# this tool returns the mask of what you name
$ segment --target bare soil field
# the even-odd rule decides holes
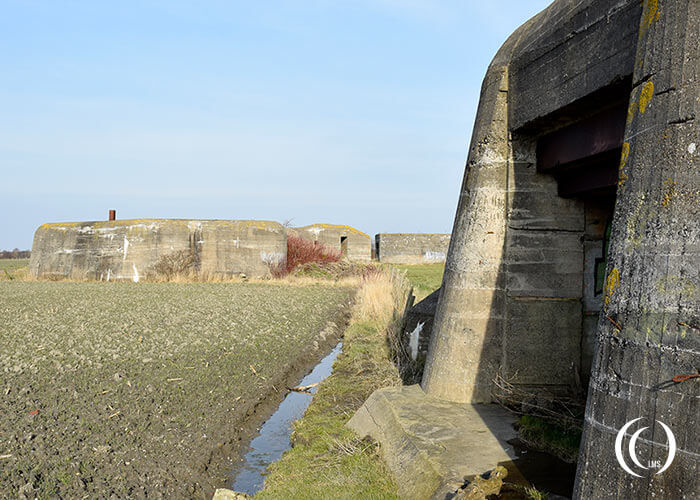
[[[236,283],[92,283],[0,281],[0,489],[0,496],[38,498],[210,497],[216,487],[226,485],[240,446],[284,396],[284,386],[298,380],[336,341],[345,324],[354,288],[338,286]]]

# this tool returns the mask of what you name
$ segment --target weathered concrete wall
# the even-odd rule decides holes
[[[537,171],[536,145],[539,137],[619,103],[629,91],[640,6],[633,0],[612,3],[600,0],[578,2],[558,0],[517,30],[500,49],[485,75],[446,266],[442,295],[438,304],[423,383],[427,394],[455,401],[490,401],[492,380],[497,372],[518,376],[516,383],[565,390],[575,382],[585,363],[590,363],[590,352],[584,332],[585,315],[593,305],[584,303],[584,279],[587,247],[585,202],[559,197],[556,178]]]
[[[700,58],[700,3],[696,0],[558,0],[514,32],[498,52],[485,76],[431,337],[422,385],[429,398],[463,403],[492,401],[492,380],[498,372],[532,388],[566,390],[593,360],[575,498],[697,498],[700,449],[697,426],[700,385],[697,378],[673,382],[674,375],[697,374],[700,363],[700,171],[697,165]],[[597,291],[595,265],[605,257],[605,224],[617,189],[604,296]],[[615,446],[619,435],[627,465],[618,464]],[[675,456],[664,425],[669,426],[677,444]],[[409,432],[435,434],[435,426],[423,431],[414,425]],[[618,434],[626,423],[640,418],[635,427]],[[405,437],[395,434],[384,439],[399,441]],[[422,310],[419,317],[427,322],[430,313]]]
[[[430,396],[457,402],[490,401],[491,381],[498,367],[494,362],[501,358],[502,344],[501,339],[504,319],[503,304],[505,299],[502,257],[506,234],[505,210],[507,195],[507,168],[511,153],[508,141],[507,103],[508,81],[507,65],[512,43],[509,41],[499,52],[489,68],[483,84],[465,175],[460,195],[443,281],[442,291],[438,305],[422,385],[426,393]]]
[[[379,233],[375,237],[377,257],[380,262],[399,264],[420,264],[445,262],[450,240],[450,234],[408,233]]]
[[[700,113],[700,3],[696,0],[647,1],[641,18],[632,90],[620,168],[620,178],[614,217],[603,310],[598,325],[598,341],[589,392],[575,494],[577,498],[698,498],[699,486],[700,440],[698,431],[700,384],[697,379],[674,384],[671,379],[676,375],[697,373],[700,364],[700,196],[699,142],[697,118]],[[628,436],[646,427],[637,440],[636,452],[643,467],[637,467],[627,452],[628,438],[624,439],[624,457],[634,476],[622,469],[615,455],[616,434],[628,421],[642,418],[626,432]],[[659,467],[669,459],[671,442],[661,424],[669,426],[678,448],[668,469],[661,473]],[[659,466],[650,466],[648,461],[659,461]]]
[[[185,250],[194,256],[194,269],[198,274],[229,276],[242,273],[248,276],[265,276],[269,274],[269,264],[281,261],[286,257],[286,232],[278,222],[262,221],[189,220],[140,219],[129,220],[43,224],[35,233],[29,269],[34,277],[66,277],[105,280],[137,280],[154,271],[154,267],[161,257]]]
[[[597,92],[609,85],[626,79],[633,72],[641,6],[640,0],[557,0],[517,30],[510,38],[517,37],[509,63],[509,125],[512,130],[540,127],[547,121],[547,126],[556,125],[552,120],[555,115],[562,125],[573,115],[593,111],[610,104],[604,96],[595,106],[583,103],[582,99],[595,97]]]
[[[538,173],[533,167],[536,162],[534,141],[517,137],[510,145],[513,155],[508,170],[507,229],[502,263],[506,293],[502,306],[505,317],[501,357],[489,361],[499,366],[501,373],[515,384],[544,387],[551,391],[569,390],[579,372],[582,315],[581,304],[583,276],[583,249],[581,243],[584,231],[584,205],[581,201],[561,198],[557,193],[557,181],[551,176]]]
[[[288,231],[310,241],[317,241],[330,249],[340,252],[350,260],[357,261],[371,261],[371,244],[370,237],[366,234],[352,227],[345,225],[319,224],[314,224],[297,228],[289,228]]]

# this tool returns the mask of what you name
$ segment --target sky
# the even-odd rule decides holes
[[[490,60],[511,32],[550,3],[542,0],[412,0],[198,1],[67,1],[0,0],[0,249],[30,249],[35,229],[44,222],[106,220],[109,209],[117,209],[117,218],[253,219],[289,221],[295,226],[317,223],[349,224],[371,235],[381,232],[451,232],[482,80]]]

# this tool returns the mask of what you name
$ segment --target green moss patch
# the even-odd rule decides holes
[[[518,420],[517,427],[523,441],[534,448],[551,454],[567,462],[575,462],[578,456],[582,431],[580,427],[566,427],[546,420],[539,417],[528,415],[524,415]]]

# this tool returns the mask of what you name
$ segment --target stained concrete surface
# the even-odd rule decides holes
[[[423,264],[444,262],[448,251],[451,234],[423,233],[380,233],[375,236],[376,255],[380,262],[399,264]]]
[[[698,429],[700,382],[697,378],[674,384],[672,377],[683,374],[696,374],[700,365],[700,287],[700,187],[697,116],[700,112],[700,3],[696,0],[645,1],[640,23],[628,117],[619,169],[619,182],[611,239],[603,311],[598,324],[596,352],[592,370],[575,495],[580,498],[615,496],[622,498],[698,498],[700,491],[700,436]],[[614,450],[618,431],[628,422],[637,418],[643,419],[629,433],[648,426],[637,442],[636,452],[642,467],[636,465],[624,454],[636,478],[621,468]],[[658,470],[671,454],[671,442],[660,422],[669,427],[675,437],[675,456],[667,471]],[[619,328],[606,318],[614,318]]]
[[[151,273],[161,258],[183,251],[191,255],[193,271],[198,275],[229,276],[240,274],[251,276],[265,276],[270,274],[269,266],[285,260],[287,249],[285,228],[277,222],[264,221],[149,219],[56,223],[43,224],[35,231],[29,269],[34,277],[89,279],[104,280],[138,280]]]
[[[369,435],[382,443],[382,453],[394,475],[401,497],[411,499],[442,498],[454,492],[465,483],[465,478],[474,477],[492,469],[502,462],[510,462],[518,457],[515,448],[507,442],[516,438],[514,427],[515,418],[497,405],[478,405],[454,403],[428,397],[418,385],[382,389],[374,393],[350,420],[347,425],[361,436]]]

